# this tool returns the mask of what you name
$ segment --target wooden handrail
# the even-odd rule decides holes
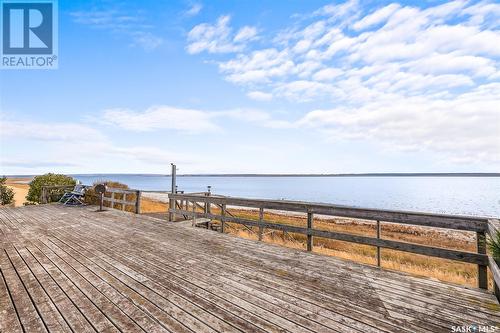
[[[111,197],[104,196],[103,200],[111,203],[111,207],[112,209],[115,203],[122,205],[122,210],[124,211],[126,206],[134,206],[134,212],[139,215],[141,211],[141,191],[133,189],[128,189],[112,188],[110,187],[106,189],[106,193],[111,193]],[[56,189],[73,189],[75,185],[51,185],[49,186],[42,186],[42,191],[40,201],[43,204],[47,204],[48,202],[49,191]],[[122,194],[124,195],[124,200],[120,199],[115,199],[114,196],[115,193]],[[126,194],[135,194],[135,199],[131,200],[126,200]],[[84,186],[87,188],[91,188],[93,186]]]
[[[59,190],[68,189],[73,189],[75,185],[49,185],[45,186],[42,186],[41,188],[40,201],[41,204],[47,204],[49,200],[49,194],[50,190],[61,189]]]
[[[181,214],[193,218],[205,218],[219,220],[222,224],[221,231],[226,222],[236,223],[249,227],[259,227],[259,240],[263,228],[307,235],[307,250],[312,251],[313,244],[312,237],[319,237],[344,241],[396,250],[474,264],[478,264],[478,284],[480,288],[487,289],[487,267],[492,263],[486,252],[486,232],[493,228],[487,218],[467,216],[373,209],[362,208],[310,202],[275,200],[254,199],[214,196],[206,196],[176,193],[178,194],[169,194],[169,198],[175,202],[179,200],[191,202],[193,211],[187,209],[178,209],[175,205],[169,209],[169,214]],[[314,214],[330,216],[344,217],[376,221],[378,226],[380,221],[403,224],[475,232],[477,239],[477,252],[469,252],[422,245],[380,238],[380,229],[376,237],[363,236],[338,232],[314,229],[313,224]],[[307,213],[307,228],[277,223],[264,220],[263,215],[264,209],[298,212]],[[252,220],[228,215],[227,207],[249,207],[259,209],[259,220]],[[213,205],[224,207],[219,215],[206,209],[202,212],[196,212],[194,208],[201,202],[205,208]],[[500,286],[500,269],[496,268],[498,282]],[[498,229],[493,230],[500,230],[500,223],[497,224]]]
[[[122,211],[125,211],[126,206],[134,206],[134,211],[137,215],[141,213],[141,199],[142,195],[140,190],[125,189],[111,188],[107,188],[105,193],[111,193],[111,197],[103,196],[103,200],[110,203],[112,209],[115,203],[120,205],[121,203]],[[135,199],[131,200],[127,200],[126,197],[127,194],[135,194]],[[123,199],[115,199],[114,193],[123,194]]]
[[[377,209],[370,209],[346,206],[327,204],[296,201],[253,199],[231,197],[209,196],[201,196],[189,194],[169,194],[169,198],[176,200],[184,200],[202,202],[209,202],[215,205],[237,206],[299,212],[309,212],[321,215],[356,218],[368,220],[389,222],[432,227],[459,230],[481,232],[486,232],[488,228],[488,218],[465,216],[402,211]]]
[[[201,213],[177,209],[171,209],[173,213],[185,215],[196,218],[206,218],[220,220],[224,220],[224,222],[231,222],[253,227],[260,227],[312,236],[351,242],[361,244],[374,246],[425,255],[480,265],[488,265],[488,259],[486,255],[470,252],[452,250],[409,243],[365,236],[306,228],[276,223],[264,220],[260,221],[222,215],[216,214]]]

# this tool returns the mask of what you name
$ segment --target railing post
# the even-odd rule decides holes
[[[40,198],[40,203],[42,204],[46,204],[47,202],[47,190],[45,186],[42,186],[42,190]]]
[[[225,231],[225,222],[226,208],[226,204],[222,204],[221,209],[221,233],[224,233]]]
[[[313,238],[312,234],[313,224],[313,213],[308,211],[307,214],[307,251],[312,251],[313,249]]]
[[[376,229],[377,239],[380,239],[381,237],[381,224],[379,220],[377,220],[376,223]],[[381,250],[380,246],[377,246],[377,266],[380,267],[381,267]]]
[[[193,215],[192,224],[193,228],[195,226],[196,218],[196,201],[192,201],[193,208],[192,209]]]
[[[140,214],[141,212],[141,191],[137,190],[136,193],[136,197],[135,212],[136,214]]]
[[[487,265],[478,265],[478,287],[482,289],[488,289],[487,269]],[[477,232],[476,236],[477,244],[477,252],[480,254],[487,254],[486,247],[486,236],[484,231],[480,232]]]
[[[264,210],[261,206],[261,208],[259,208],[259,226],[258,237],[259,241],[262,241],[263,237],[263,228],[262,224],[264,216]]]

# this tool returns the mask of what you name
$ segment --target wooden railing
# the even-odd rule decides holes
[[[386,210],[360,208],[334,205],[292,201],[280,201],[213,196],[209,195],[177,194],[170,194],[169,198],[176,203],[169,211],[173,216],[177,214],[192,218],[205,218],[220,221],[221,225],[219,231],[224,232],[225,224],[229,222],[243,225],[249,227],[257,227],[260,241],[264,228],[306,235],[308,240],[306,246],[308,251],[313,251],[313,237],[319,237],[373,246],[377,248],[377,262],[380,267],[380,248],[384,248],[469,263],[476,264],[478,268],[478,286],[487,290],[487,268],[489,264],[494,276],[496,284],[500,285],[500,270],[494,261],[487,256],[486,247],[486,234],[492,227],[487,218]],[[467,231],[476,233],[477,252],[469,252],[422,245],[386,239],[381,238],[380,222],[389,222],[398,224],[411,225]],[[377,223],[377,237],[363,236],[333,231],[314,229],[314,214],[368,220]],[[282,224],[264,220],[264,209],[303,213],[307,215],[307,227]],[[246,207],[259,209],[259,219],[255,220],[233,216],[228,211],[228,207]],[[218,207],[215,211],[210,207]],[[495,228],[500,228],[500,222]]]
[[[105,193],[103,199],[106,207],[115,208],[118,203],[120,210],[125,211],[127,206],[132,206],[135,213],[140,215],[141,209],[141,191],[137,190],[133,190],[113,188],[107,188]],[[46,204],[52,202],[58,201],[65,191],[69,191],[73,189],[75,185],[56,185],[54,186],[42,186],[40,201],[41,204]],[[94,195],[96,200],[98,199],[98,195]],[[121,198],[116,198],[118,193]],[[92,188],[92,186],[85,186],[88,188]],[[131,199],[127,199],[127,197],[132,197]],[[107,202],[110,206],[106,206]]]
[[[74,186],[75,185],[52,185],[50,186],[42,186],[41,188],[40,203],[42,204],[46,204],[51,202],[58,201],[66,191],[68,191],[73,190]]]
[[[134,211],[137,215],[141,213],[141,191],[137,190],[130,190],[114,188],[107,188],[105,194],[103,198],[104,202],[108,202],[111,208],[115,208],[115,204],[120,204],[121,210],[125,211],[127,206],[133,206]],[[120,194],[122,198],[117,200],[116,194]],[[128,194],[132,196],[132,199],[127,199]],[[106,194],[110,193],[109,198]]]

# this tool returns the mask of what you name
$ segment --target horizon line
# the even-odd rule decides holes
[[[427,173],[421,172],[389,172],[387,173],[303,173],[225,173],[210,173],[204,174],[200,173],[186,174],[177,174],[177,177],[379,177],[387,176],[400,177],[423,177],[427,176],[458,177],[500,177],[500,173],[490,172],[431,172]],[[62,173],[71,176],[93,176],[114,175],[137,176],[170,176],[170,174],[138,173],[91,173],[87,174],[81,173]],[[7,175],[4,177],[32,177],[40,175]]]

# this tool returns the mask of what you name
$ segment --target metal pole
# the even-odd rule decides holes
[[[176,165],[172,163],[171,166],[171,173],[172,177],[171,190],[173,194],[176,189]]]
[[[176,192],[176,165],[172,163],[171,164],[171,194],[175,194]],[[169,208],[170,210],[174,210],[176,209],[175,204],[175,200],[170,198],[169,203]],[[171,211],[169,211],[169,222],[173,222],[175,218],[175,214]]]
[[[205,207],[206,207],[206,213],[211,214],[211,203],[207,200]],[[207,195],[208,197],[211,196],[211,186],[207,186]]]

